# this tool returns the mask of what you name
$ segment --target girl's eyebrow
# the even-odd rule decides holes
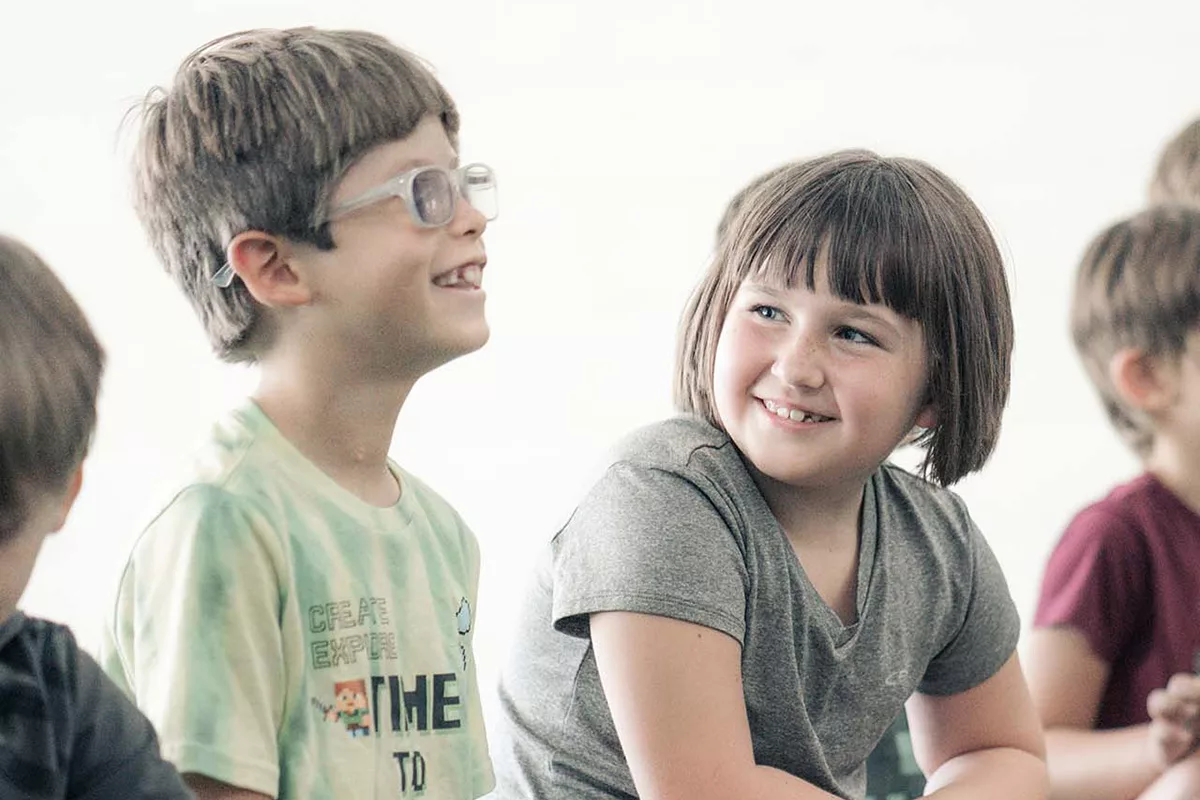
[[[780,300],[786,299],[786,294],[781,288],[762,283],[748,281],[743,284],[744,290],[767,295]]]
[[[901,331],[889,317],[890,315],[875,311],[867,307],[845,301],[841,313],[852,320],[860,320],[874,323],[885,328],[887,332],[898,337],[901,336]]]
[[[903,334],[900,329],[890,317],[895,312],[877,310],[872,306],[858,304],[835,296],[832,301],[837,304],[839,314],[851,321],[867,322],[882,326],[891,334],[899,337]],[[776,286],[753,281],[749,281],[743,284],[744,290],[768,296],[782,302],[787,301],[787,291]]]

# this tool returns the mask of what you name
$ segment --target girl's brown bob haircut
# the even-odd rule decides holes
[[[939,422],[915,441],[926,450],[920,474],[945,486],[982,467],[995,447],[1009,390],[1013,327],[1008,287],[1002,257],[982,213],[956,184],[932,166],[915,159],[881,157],[866,150],[849,150],[780,168],[747,196],[718,243],[712,264],[689,300],[681,322],[674,391],[676,407],[721,427],[713,399],[713,371],[717,342],[731,301],[745,279],[752,276],[788,286],[804,285],[814,290],[818,265],[827,272],[831,292],[854,303],[880,303],[921,324],[927,349],[929,399]]]

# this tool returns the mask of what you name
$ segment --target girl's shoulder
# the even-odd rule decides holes
[[[606,460],[609,463],[625,462],[673,471],[686,471],[698,457],[703,458],[705,454],[725,460],[738,457],[736,448],[726,433],[699,417],[691,415],[679,415],[643,426],[626,435],[611,449]]]
[[[615,470],[634,473],[664,473],[672,476],[720,507],[739,507],[750,497],[760,497],[736,446],[726,433],[699,417],[691,415],[679,415],[647,425],[628,434],[613,447],[602,462],[601,475]]]

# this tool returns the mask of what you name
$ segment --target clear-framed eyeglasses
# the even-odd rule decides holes
[[[498,214],[497,189],[495,173],[489,166],[481,163],[473,163],[453,169],[432,165],[418,167],[401,174],[376,187],[333,207],[323,222],[333,221],[372,204],[394,197],[404,199],[409,215],[417,226],[430,228],[444,226],[454,218],[459,196],[464,199],[488,220],[494,220]],[[227,263],[213,275],[212,280],[218,287],[225,288],[231,285],[235,274],[231,264]]]

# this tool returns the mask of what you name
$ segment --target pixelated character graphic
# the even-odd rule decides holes
[[[456,614],[457,629],[460,636],[464,636],[471,631],[472,619],[471,607],[467,598],[463,597],[460,602],[460,605]],[[462,667],[464,671],[468,668],[466,646],[460,641],[460,653],[462,661]]]
[[[360,680],[339,682],[334,685],[335,702],[333,706],[323,708],[326,720],[332,722],[342,722],[346,727],[347,731],[352,737],[369,736],[372,721],[367,698],[366,681]]]

